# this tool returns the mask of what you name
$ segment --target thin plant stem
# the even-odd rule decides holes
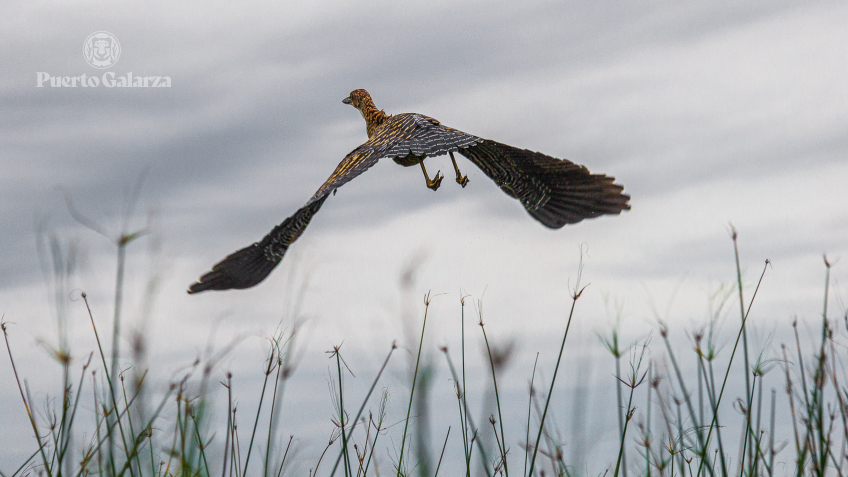
[[[42,449],[40,445],[39,449],[38,449],[34,452],[12,473],[10,477],[14,477],[18,475],[41,451]]]
[[[378,413],[377,423],[375,429],[375,434],[371,446],[371,452],[369,452],[367,461],[363,470],[363,475],[366,475],[371,462],[379,435],[383,428],[383,424],[385,417],[385,413],[388,393],[384,391]],[[376,458],[375,460],[375,469],[376,467]],[[369,417],[369,423],[371,420],[369,415]]]
[[[34,416],[31,410],[30,403],[25,396],[9,344],[7,327],[8,323],[4,321],[0,317],[0,327],[2,329],[7,350],[15,379],[33,431],[39,444],[39,451],[41,454],[45,470],[46,470],[50,476],[50,469],[45,451],[44,450],[44,444],[38,430]]]
[[[115,289],[114,308],[113,322],[111,366],[109,374],[110,378],[110,385],[116,381],[118,376],[118,360],[120,348],[121,315],[123,294],[123,284],[125,265],[125,255],[127,242],[122,235],[117,248],[118,255],[117,260],[116,285]],[[113,394],[113,406],[117,406],[114,393]]]
[[[154,412],[142,430],[142,433],[150,432],[155,421],[165,406],[170,395],[173,391],[175,387],[171,386],[163,398],[158,407]],[[113,475],[121,476],[129,469],[132,458],[128,458],[122,469]],[[128,450],[127,454],[131,456],[137,455],[137,453],[139,442],[135,441],[133,444],[132,448]],[[139,394],[137,393],[130,399],[130,406],[132,405]],[[120,421],[123,415],[123,413],[116,415],[116,419]],[[103,441],[100,440],[97,447],[101,445]],[[77,476],[81,475],[83,469],[81,469]]]
[[[631,389],[627,407],[625,417],[619,452],[614,473],[614,477],[618,477],[621,466],[622,461],[624,457],[624,451],[626,439],[626,434],[628,426],[633,414],[633,410],[631,410],[633,395],[635,390],[635,386],[630,388]],[[625,466],[626,468],[626,461]]]
[[[321,454],[312,473],[313,477],[317,475],[317,471],[323,458],[327,451],[333,444],[335,441],[335,437],[334,439],[331,435],[331,438]]]
[[[423,343],[430,300],[430,293],[428,292],[424,297],[425,310],[416,362],[413,377],[407,413],[405,423],[401,446],[401,449],[397,467],[398,475],[400,477],[403,464],[403,456],[405,449],[405,443],[408,431],[409,421],[411,414],[411,410],[416,382],[418,373]]]
[[[713,362],[711,359],[708,363],[710,386],[712,390],[712,406],[713,416],[712,420],[715,424],[716,432],[716,436],[718,447],[718,455],[721,465],[722,475],[727,475],[727,468],[721,432],[721,426],[719,418],[719,403],[716,397],[715,375]],[[709,444],[709,433],[707,439],[707,447]]]
[[[617,413],[619,428],[619,435],[624,436],[625,430],[624,415],[626,412],[622,405],[622,387],[620,367],[621,357],[621,352],[618,348],[618,336],[615,330],[613,332],[613,340],[615,363],[616,391],[617,403]],[[625,451],[625,447],[623,441],[622,442],[614,475],[617,477],[619,464]],[[624,473],[624,477],[626,477],[626,467],[625,465]]]
[[[692,402],[683,377],[668,336],[668,330],[663,326],[659,332],[666,346],[668,352],[668,356],[672,364],[678,384],[683,394],[683,398],[688,408],[689,413],[694,421],[697,417]],[[706,452],[707,448],[704,442],[700,422],[694,422],[695,430],[695,434],[698,440],[698,445],[702,452],[701,462],[706,461]],[[700,468],[698,474],[700,476]]]
[[[753,388],[746,398],[747,400],[746,404],[747,407],[745,411],[746,416],[745,423],[742,446],[742,450],[740,458],[740,471],[744,472],[745,458],[749,457],[749,462],[753,464],[753,460],[754,458],[750,448],[746,448],[749,441],[749,436],[752,431],[750,417],[753,399],[754,391]],[[756,373],[754,376],[754,388],[756,385]],[[748,455],[746,457],[746,450],[748,451]],[[753,448],[753,441],[751,446]]]
[[[372,393],[380,379],[395,349],[397,349],[397,344],[393,341],[391,348],[373,382],[368,392],[359,409],[346,438],[350,439],[355,428],[369,400]],[[341,451],[330,475],[333,476],[338,466],[344,452]]]
[[[77,394],[75,398],[68,426],[70,427],[74,421],[79,405],[79,401],[82,394],[81,390],[84,383],[85,374],[93,357],[93,352],[91,352],[87,361],[83,366],[77,390]],[[70,429],[66,435],[67,437],[62,449],[61,452],[64,455],[68,448],[70,441]],[[62,461],[62,457],[59,458],[60,462]]]
[[[129,402],[127,397],[126,388],[124,384],[124,378],[123,373],[120,376],[122,394],[124,402],[124,406],[127,411],[128,418],[128,422],[130,433],[130,435],[134,440],[136,435],[133,426],[132,417],[130,411]],[[142,476],[141,472],[140,463],[137,459],[132,459],[136,461],[135,462],[137,471],[139,476]]]
[[[447,361],[454,381],[459,389],[458,393],[461,397],[461,411],[464,410],[467,420],[461,422],[467,422],[467,426],[472,436],[469,442],[468,453],[466,456],[466,468],[467,474],[470,474],[470,461],[474,446],[474,441],[477,434],[477,428],[474,423],[473,416],[468,411],[466,394],[464,389],[460,388],[459,379],[454,366],[446,349],[443,349]],[[484,447],[478,445],[484,470],[488,477],[492,476],[488,467],[488,458]]]
[[[651,449],[650,445],[652,437],[651,431],[652,427],[651,413],[652,409],[653,369],[653,362],[651,361],[648,366],[648,377],[647,404],[646,421],[645,426],[646,430],[645,437],[646,453],[645,451],[646,459],[646,467],[645,474],[647,477],[651,477]]]
[[[775,420],[776,398],[776,390],[772,388],[771,398],[772,396],[771,403],[770,428],[769,435],[769,464],[768,468],[769,472],[769,475],[773,475],[774,465],[774,460],[776,453],[774,449],[774,436]]]
[[[745,325],[747,314],[745,310],[745,302],[743,296],[743,290],[741,274],[741,268],[739,260],[738,245],[735,230],[733,236],[734,253],[736,262],[736,268],[740,311],[742,339],[743,348],[745,385],[745,394],[746,398],[752,393],[750,379],[748,371],[750,369],[747,334],[747,328]],[[746,420],[746,429],[750,429],[750,411],[745,414]],[[743,436],[743,449],[747,446],[748,438],[747,430]],[[743,461],[744,463],[744,456],[742,456]]]
[[[100,405],[98,397],[96,373],[96,370],[92,370],[91,376],[93,404],[94,408],[94,414],[96,426],[95,431],[96,442],[102,442],[101,431],[102,420],[100,418]],[[102,452],[97,446],[93,450],[93,451],[97,457],[97,466],[98,474],[104,474]],[[114,469],[111,469],[114,475]]]
[[[549,389],[544,408],[540,421],[539,428],[535,442],[533,455],[531,459],[530,466],[527,476],[532,477],[534,466],[544,428],[545,421],[553,392],[555,382],[564,352],[564,348],[567,338],[574,312],[577,300],[585,289],[580,289],[579,286],[582,273],[582,254],[581,259],[578,269],[577,279],[572,295],[572,302],[562,342]]]
[[[268,467],[271,459],[272,445],[272,438],[274,418],[274,414],[277,401],[277,394],[280,381],[281,372],[283,367],[282,358],[278,349],[277,356],[277,370],[275,378],[274,388],[272,394],[271,407],[270,411],[268,432],[266,444],[266,456],[264,466],[263,476],[268,477]],[[279,346],[278,341],[276,346]]]
[[[464,302],[465,296],[460,299],[461,305],[461,346],[462,368],[462,397],[465,416],[463,420],[463,430],[467,433],[469,429],[469,416],[466,395],[467,386],[466,385],[466,366],[465,339],[464,316]],[[466,458],[466,465],[468,474],[470,475],[470,455],[473,448],[469,442]],[[464,440],[468,441],[468,436],[464,434]],[[483,467],[485,468],[488,476],[488,467],[484,465]],[[448,356],[449,365],[450,364],[450,360]],[[482,447],[479,448],[484,452]],[[455,375],[453,379],[457,379]],[[472,431],[476,433],[476,430]]]
[[[485,331],[485,327],[482,318],[482,310],[481,312],[479,324],[483,334],[489,359],[490,366],[492,374],[493,384],[497,406],[500,431],[499,449],[502,457],[504,470],[505,475],[508,477],[507,452],[503,424],[503,420],[501,412],[501,406],[500,402],[495,369],[494,360],[492,356],[490,345]],[[497,441],[497,431],[495,428],[496,439]]]
[[[529,442],[530,424],[534,391],[534,384],[536,369],[538,362],[539,354],[537,351],[530,382],[529,387],[528,410],[526,428],[525,442],[524,471],[524,475],[526,475],[529,449]]]
[[[205,451],[206,446],[203,442],[199,432],[199,424],[193,412],[191,415],[192,422],[192,426],[195,432],[195,436],[194,436],[197,441],[198,447],[199,452],[202,459],[204,468],[207,476],[211,476],[207,459]]]
[[[293,435],[290,435],[290,439],[288,443],[284,452],[284,455],[281,461],[277,475],[277,477],[280,477],[281,475],[282,470],[284,466],[287,456],[289,450],[293,439]]]
[[[347,441],[347,434],[345,431],[345,411],[343,397],[343,377],[341,371],[341,361],[339,349],[340,348],[336,347],[334,353],[337,362],[339,389],[339,425],[342,441],[342,450],[345,469],[345,476],[350,477],[352,473],[351,465],[350,465]]]
[[[744,304],[740,307],[743,314],[740,329],[735,341],[727,367],[720,391],[717,397],[712,420],[708,430],[705,443],[702,448],[705,453],[709,445],[712,432],[717,423],[718,411],[728,379],[731,367],[743,332],[745,328],[748,316],[750,312],[752,303],[755,299],[770,261],[766,260],[763,271],[751,299],[747,312],[745,311]],[[736,259],[737,275],[737,286],[741,289],[742,285],[741,278],[741,269],[739,264],[738,249],[736,246],[737,234],[734,229],[732,232],[732,239],[734,243],[734,250]],[[704,463],[704,459],[702,459],[698,470],[699,475]],[[723,459],[723,452],[721,456]]]
[[[231,387],[232,383],[232,372],[227,372],[227,382],[225,386],[227,389],[228,398],[227,421],[227,428],[225,434],[224,452],[222,468],[222,477],[226,477],[228,452],[230,445],[230,439],[232,432],[232,391]]]
[[[449,425],[448,430],[446,436],[437,466],[433,477],[437,477],[443,458],[446,447],[450,433],[451,428]]]
[[[238,433],[237,412],[237,406],[232,409],[233,420],[232,424],[231,455],[232,464],[230,470],[230,476],[232,477],[235,473],[235,477],[240,475],[241,464],[240,441]]]
[[[265,376],[256,415],[254,422],[253,431],[252,431],[244,466],[241,474],[246,476],[252,449],[255,436],[258,425],[259,419],[264,398],[266,391],[268,379],[273,369],[275,361],[275,348],[272,342],[272,344],[269,352],[268,364],[265,371]]]
[[[86,293],[82,291],[81,296],[85,304],[95,336],[104,370],[104,374],[106,377],[112,404],[113,410],[106,414],[107,422],[107,438],[108,442],[107,451],[107,458],[114,464],[113,451],[112,447],[114,446],[112,434],[115,423],[110,422],[110,416],[112,412],[117,413],[117,400],[113,384],[106,362],[105,354],[102,347],[94,320],[92,311],[88,302]],[[122,440],[127,458],[129,460],[129,455],[126,451],[127,447],[126,440],[121,420],[117,419],[116,423],[121,435]]]

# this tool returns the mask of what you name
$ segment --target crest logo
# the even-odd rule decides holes
[[[39,71],[36,75],[36,88],[48,87],[53,88],[96,88],[102,86],[106,88],[171,88],[171,76],[159,75],[135,74],[131,71],[120,73],[113,71],[102,71],[95,74],[86,73],[78,75],[54,75],[49,72]],[[121,53],[121,47],[116,37],[107,31],[97,31],[88,36],[85,41],[83,47],[84,58],[89,65],[100,70],[105,70],[115,65],[120,57]]]
[[[99,69],[106,69],[114,65],[118,60],[120,56],[121,50],[120,44],[115,36],[108,32],[102,31],[98,31],[88,36],[85,41],[83,51],[85,60],[93,67]]]

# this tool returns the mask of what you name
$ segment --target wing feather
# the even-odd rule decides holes
[[[231,254],[215,265],[195,283],[190,286],[188,290],[189,294],[210,290],[243,289],[252,287],[261,282],[277,265],[282,259],[288,248],[303,232],[313,216],[320,208],[326,197],[320,199],[306,205],[271,230],[261,241],[254,243]]]
[[[469,147],[460,148],[459,152],[468,158],[510,196],[519,200],[531,216],[547,227],[557,228],[586,219],[608,214],[618,214],[623,210],[630,210],[629,197],[623,193],[623,187],[614,183],[615,178],[600,174],[593,174],[585,167],[563,159],[558,159],[541,153],[515,147],[489,140],[484,140]]]

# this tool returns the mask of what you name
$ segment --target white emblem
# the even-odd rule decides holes
[[[99,69],[105,69],[114,65],[118,60],[120,56],[121,50],[120,44],[115,36],[108,32],[102,31],[98,31],[88,36],[84,43],[84,47],[83,51],[85,60],[93,67]]]

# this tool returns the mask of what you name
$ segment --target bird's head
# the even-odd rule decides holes
[[[341,101],[345,104],[349,104],[355,107],[360,113],[365,120],[367,133],[369,138],[373,136],[376,130],[388,117],[385,112],[376,108],[370,95],[365,89],[358,89],[351,92],[349,96]]]
[[[365,106],[374,104],[368,92],[364,89],[358,89],[353,91],[352,91],[348,97],[341,101],[345,104],[349,104],[360,110]]]

